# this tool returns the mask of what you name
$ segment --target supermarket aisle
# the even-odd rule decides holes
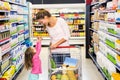
[[[90,59],[86,59],[84,53],[86,52],[84,51],[85,49],[83,46],[81,50],[83,54],[82,57],[83,64],[82,67],[83,65],[82,71],[83,69],[82,74],[83,77],[82,80],[104,80],[101,75],[98,71],[93,63]],[[47,65],[48,59],[47,61],[47,56],[44,55],[48,55],[48,48],[44,48],[46,47],[42,48],[42,51],[40,56],[41,56],[42,61],[43,65],[42,66],[43,70],[43,74],[39,76],[42,78],[39,80],[49,80],[47,78],[48,74],[47,70],[48,64]],[[25,68],[21,73],[16,80],[22,80],[20,79],[24,80],[28,80],[27,79],[29,72],[30,71],[26,71]]]

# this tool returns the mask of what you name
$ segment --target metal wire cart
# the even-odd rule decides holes
[[[66,57],[65,58],[64,53],[57,53],[56,54],[53,59],[53,56],[50,52],[50,55],[48,57],[49,62],[48,66],[49,76],[48,74],[49,80],[82,80],[82,73],[81,75],[82,71],[82,61],[81,57],[82,53],[81,55],[81,50],[79,46],[61,46],[56,48],[61,49],[69,49],[70,56]],[[62,58],[61,56],[60,58],[61,54],[63,55]],[[55,58],[57,59],[59,60],[55,60]]]

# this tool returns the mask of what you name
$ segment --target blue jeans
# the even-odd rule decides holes
[[[64,62],[66,57],[70,57],[70,53],[66,53],[62,54],[52,53],[52,57],[54,61],[58,68],[59,67],[64,63],[62,62]]]
[[[27,80],[39,80],[39,74],[34,74],[30,73],[29,75],[29,79]]]

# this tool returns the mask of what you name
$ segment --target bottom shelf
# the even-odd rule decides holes
[[[19,67],[19,68],[15,73],[10,80],[17,80],[13,78],[15,78],[19,75],[16,74],[18,74],[21,69],[22,69],[24,65],[22,63]]]
[[[108,79],[105,74],[102,70],[98,63],[97,64],[96,57],[92,55],[94,54],[92,53],[88,53],[90,56],[96,67],[97,67],[101,74],[105,79],[105,80],[109,80]]]

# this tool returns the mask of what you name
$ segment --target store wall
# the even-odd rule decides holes
[[[60,3],[65,4],[69,3],[67,4],[72,3],[85,3],[85,0],[26,0],[32,3],[33,4],[62,4]]]

